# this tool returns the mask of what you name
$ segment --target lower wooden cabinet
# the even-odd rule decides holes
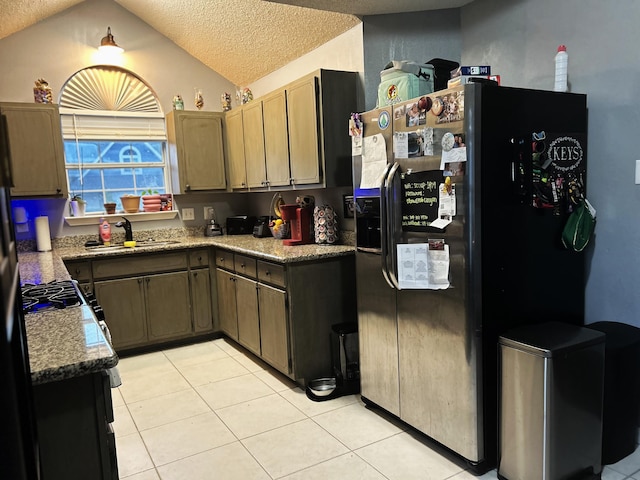
[[[33,399],[36,421],[40,462],[40,480],[46,480],[112,480],[118,478],[115,437],[112,426],[114,419],[109,379],[105,372],[97,372],[67,379],[33,386]]]
[[[103,308],[112,339],[112,344],[116,350],[125,347],[140,345],[148,340],[144,295],[143,277],[138,278],[111,280],[95,282],[94,291],[99,303]]]
[[[170,253],[102,257],[89,260],[65,262],[72,277],[80,280],[84,290],[92,287],[98,302],[102,307],[111,333],[113,346],[118,351],[181,339],[214,331],[217,314],[213,309],[216,293],[210,274],[208,250],[203,249],[194,251],[179,251]]]
[[[217,272],[218,284],[218,304],[221,328],[224,333],[257,355],[261,355],[260,322],[256,281],[219,268]]]
[[[220,329],[231,338],[237,341],[238,337],[237,309],[236,304],[236,299],[235,274],[219,269],[216,269],[218,297],[218,306],[220,325]]]
[[[257,292],[257,282],[237,275],[235,280],[236,290],[237,317],[238,327],[238,342],[257,355],[261,355],[260,322]]]
[[[188,272],[176,272],[115,280],[99,281],[94,282],[95,294],[104,311],[111,334],[114,347],[119,348],[187,336],[191,334],[191,316]]]
[[[281,264],[217,249],[216,254],[216,275],[218,283],[218,305],[221,329],[228,336],[295,381],[302,385],[312,379],[332,374],[330,336],[332,324],[355,320],[355,268],[353,256],[337,257],[315,261]]]
[[[207,267],[206,269],[192,270],[190,273],[190,286],[192,305],[193,328],[195,333],[211,331],[213,327],[213,321],[211,295],[212,291],[210,277],[210,271]]]
[[[258,298],[260,309],[261,347],[262,358],[282,372],[290,372],[290,367],[289,336],[286,295],[285,291],[261,283],[258,288]]]

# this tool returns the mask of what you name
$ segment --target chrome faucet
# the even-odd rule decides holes
[[[115,224],[116,227],[120,227],[124,228],[125,232],[125,241],[133,241],[133,237],[132,226],[129,220],[122,216],[123,220],[124,221],[120,221]]]

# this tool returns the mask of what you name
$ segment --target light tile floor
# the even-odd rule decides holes
[[[230,341],[217,340],[121,359],[119,367],[123,382],[121,387],[113,390],[117,452],[120,478],[130,480],[266,480],[275,479],[298,480],[392,480],[497,479],[496,470],[477,478],[467,470],[465,463],[422,438],[380,411],[366,408],[357,394],[323,402],[312,402],[294,383]],[[640,480],[640,449],[616,465],[605,467],[602,478],[606,480]]]

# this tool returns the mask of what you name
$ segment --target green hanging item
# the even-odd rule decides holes
[[[588,244],[594,231],[596,222],[596,211],[586,199],[580,201],[574,210],[569,216],[562,233],[562,242],[565,248],[573,250],[577,252],[584,250]]]

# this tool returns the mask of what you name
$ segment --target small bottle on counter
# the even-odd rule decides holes
[[[109,222],[105,218],[100,218],[99,229],[99,243],[109,247],[111,238],[111,230]]]

